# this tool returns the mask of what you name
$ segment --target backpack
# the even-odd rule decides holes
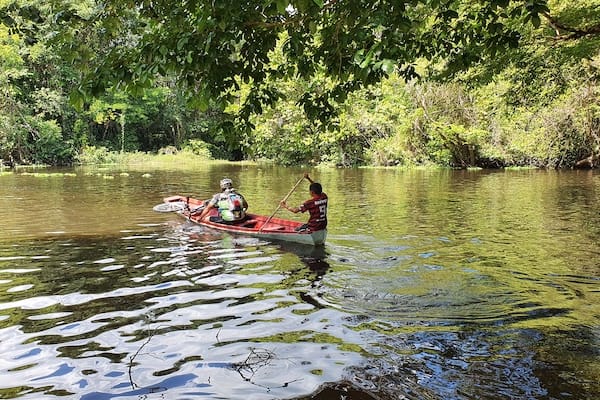
[[[243,201],[242,196],[234,192],[231,192],[227,195],[228,209],[234,213],[239,212],[239,213],[243,212]]]
[[[228,190],[220,195],[220,199],[218,203],[218,207],[221,218],[226,221],[235,221],[243,219],[245,217],[244,204],[244,199],[240,194],[236,193],[232,190]]]

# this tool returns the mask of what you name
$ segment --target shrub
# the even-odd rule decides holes
[[[182,150],[189,152],[197,156],[207,159],[211,159],[212,156],[209,144],[201,140],[197,139],[189,139],[183,146]]]
[[[118,154],[114,152],[110,152],[106,147],[84,146],[81,150],[75,159],[81,164],[112,164],[118,162]]]
[[[67,165],[72,164],[74,158],[74,151],[72,142],[63,140],[62,134],[62,130],[54,120],[43,120],[34,117],[30,119],[32,129],[34,130],[33,135],[37,136],[37,140],[34,141],[32,146],[32,156],[35,162],[39,164],[62,165]]]
[[[481,149],[488,140],[489,133],[484,130],[472,127],[468,128],[463,125],[455,124],[433,123],[428,131],[429,137],[427,144],[428,153],[434,162],[443,166],[456,167],[470,167],[479,165],[481,158]]]

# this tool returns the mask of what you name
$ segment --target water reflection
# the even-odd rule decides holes
[[[136,171],[109,179],[87,174],[42,180],[31,176],[1,176],[0,198],[0,320],[0,398],[171,398],[462,399],[594,399],[598,397],[600,319],[597,260],[599,255],[598,176],[588,174],[365,171],[361,170],[317,171],[331,199],[331,227],[327,245],[319,248],[231,235],[189,224],[174,214],[153,213],[152,206],[171,193],[211,193],[214,180],[228,174],[241,183],[254,211],[269,215],[297,178],[295,170],[230,165],[207,167],[200,183],[197,171],[154,171],[149,178]],[[302,191],[291,202],[304,200]],[[273,193],[273,204],[263,194]]]
[[[326,274],[330,267],[329,263],[327,261],[328,254],[325,246],[312,246],[286,242],[278,242],[278,246],[282,251],[291,253],[299,257],[299,261],[315,276],[310,280],[313,282],[313,286],[318,281]],[[294,273],[300,273],[301,269],[297,269]]]
[[[104,398],[139,396],[168,391],[172,397],[203,393],[208,396],[233,398],[252,393],[302,393],[310,383],[316,389],[323,376],[338,377],[344,365],[356,364],[356,353],[343,348],[345,340],[337,327],[340,316],[306,303],[298,294],[306,287],[305,278],[316,281],[323,270],[315,272],[305,267],[296,254],[281,250],[278,245],[245,238],[223,237],[197,227],[182,224],[162,235],[136,234],[99,242],[94,240],[44,241],[28,244],[27,251],[47,254],[43,261],[21,252],[19,257],[5,258],[0,267],[5,289],[21,286],[20,281],[34,282],[35,292],[6,290],[1,310],[10,317],[0,322],[0,339],[5,349],[2,356],[11,367],[5,372],[24,385],[12,388],[7,381],[2,392],[6,395],[39,398],[39,389],[47,394],[83,394],[83,398]],[[307,253],[303,258],[309,266],[324,262]]]

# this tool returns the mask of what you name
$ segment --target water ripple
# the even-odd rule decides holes
[[[288,271],[298,268],[298,257],[284,252],[266,242],[242,241],[232,247],[224,247],[222,243],[198,238],[187,231],[165,242],[162,237],[151,247],[147,236],[122,238],[112,243],[70,242],[40,243],[49,250],[49,256],[38,260],[36,268],[23,268],[18,264],[32,261],[28,256],[7,259],[14,267],[0,266],[4,284],[24,290],[10,292],[0,308],[11,315],[0,321],[0,342],[10,350],[3,353],[3,360],[10,360],[2,372],[20,384],[19,398],[43,398],[51,393],[78,394],[83,398],[107,398],[146,395],[168,391],[172,398],[202,393],[215,398],[247,397],[262,398],[266,392],[283,397],[316,389],[325,379],[336,380],[346,366],[357,364],[363,350],[348,338],[363,342],[359,334],[345,328],[339,312],[316,307],[304,301],[311,280],[296,278]],[[0,385],[0,392],[13,390],[9,382]],[[66,253],[57,249],[70,246],[74,252]],[[70,280],[55,279],[69,273]],[[23,278],[38,282],[26,284]]]

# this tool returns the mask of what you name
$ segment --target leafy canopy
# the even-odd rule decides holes
[[[240,109],[240,116],[247,121],[252,113],[258,113],[282,96],[271,83],[277,79],[312,78],[323,72],[337,83],[332,88],[312,87],[298,98],[310,119],[325,121],[332,115],[335,102],[344,100],[347,92],[376,82],[393,71],[410,80],[418,75],[417,62],[425,60],[437,68],[429,70],[441,76],[451,76],[473,65],[491,60],[499,54],[520,45],[522,34],[548,20],[565,34],[582,34],[582,30],[569,30],[551,15],[547,0],[210,0],[86,0],[66,6],[64,0],[50,0],[56,11],[57,38],[84,74],[79,100],[86,94],[96,94],[107,88],[124,85],[134,91],[150,86],[157,76],[174,75],[198,108],[205,110],[214,102],[221,108],[234,101],[241,82],[252,84],[252,89]],[[284,63],[271,64],[271,55],[281,37],[286,39],[283,47]],[[89,36],[90,41],[70,40]]]

